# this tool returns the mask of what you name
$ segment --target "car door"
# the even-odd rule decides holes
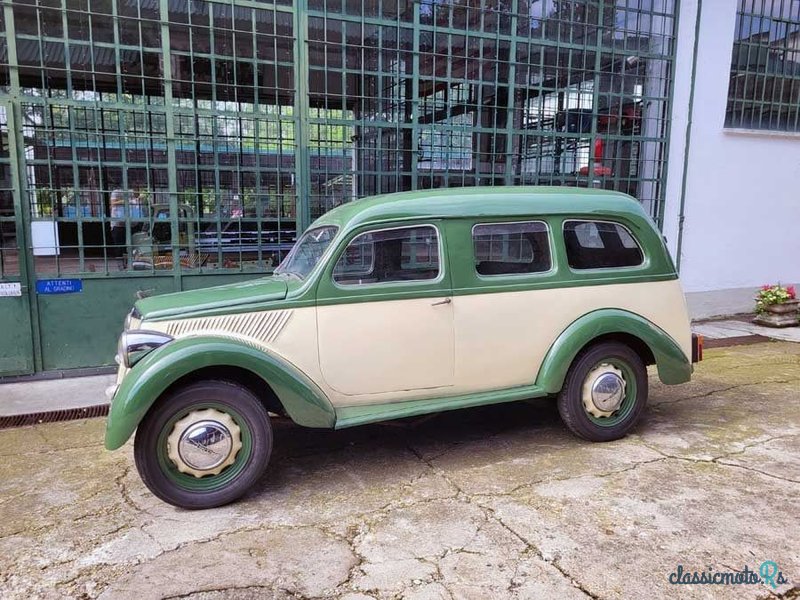
[[[553,286],[557,276],[550,227],[543,219],[532,218],[473,220],[464,220],[448,223],[449,252],[454,261],[457,257],[461,268],[453,270],[453,287],[460,292],[453,297],[456,359],[455,376],[461,393],[502,389],[532,384],[542,360],[552,342],[555,330],[563,328],[562,315],[569,315],[569,292]]]
[[[372,227],[355,232],[322,273],[317,294],[318,346],[321,371],[327,385],[340,394],[342,405],[387,401],[400,397],[419,397],[421,390],[438,390],[452,385],[454,373],[454,334],[450,280],[440,227],[435,223]]]

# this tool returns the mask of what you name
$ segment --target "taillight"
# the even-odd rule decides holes
[[[692,363],[696,363],[703,360],[703,350],[704,336],[697,334],[692,334]]]

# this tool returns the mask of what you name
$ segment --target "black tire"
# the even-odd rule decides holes
[[[137,469],[144,483],[152,493],[162,500],[175,506],[187,509],[205,509],[225,505],[241,497],[259,480],[266,470],[272,450],[273,438],[269,416],[263,404],[249,389],[229,381],[208,380],[189,384],[159,398],[139,425],[134,441],[134,456]],[[200,478],[180,473],[172,462],[165,458],[166,440],[176,421],[194,410],[200,410],[212,408],[228,414],[241,429],[241,439],[248,441],[236,455],[236,462],[218,474]],[[196,485],[205,485],[207,489],[198,490]]]
[[[560,415],[567,428],[579,437],[590,441],[601,442],[614,440],[624,437],[635,425],[641,416],[646,405],[648,394],[648,383],[646,367],[638,354],[625,344],[613,342],[603,342],[592,346],[580,353],[575,359],[568,372],[557,402]],[[620,408],[603,424],[604,419],[589,414],[583,403],[582,388],[587,375],[598,366],[609,363],[623,372],[626,383],[626,396]],[[635,384],[635,388],[630,387],[631,382]]]

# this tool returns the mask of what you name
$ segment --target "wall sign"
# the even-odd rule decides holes
[[[48,279],[44,280],[40,280],[36,282],[36,289],[38,294],[60,294],[77,293],[82,292],[82,280],[78,279]]]
[[[0,297],[19,297],[22,295],[21,288],[21,284],[18,282],[13,282],[9,283],[0,283]]]

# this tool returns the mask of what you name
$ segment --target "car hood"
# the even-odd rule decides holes
[[[257,305],[266,302],[284,300],[287,294],[287,283],[283,277],[268,277],[255,280],[189,291],[161,295],[145,298],[136,302],[135,307],[142,320],[192,317],[201,316],[205,313],[223,311],[234,307],[239,308],[250,305]]]

